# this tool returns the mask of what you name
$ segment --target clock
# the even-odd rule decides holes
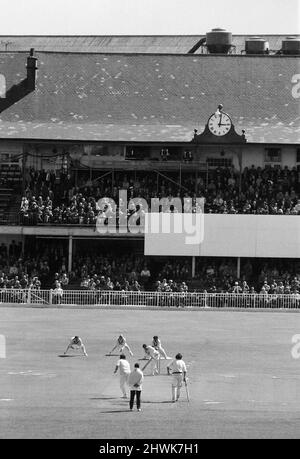
[[[208,121],[208,128],[210,132],[214,135],[219,136],[223,136],[227,134],[230,130],[232,126],[232,122],[229,116],[225,113],[219,110],[217,112],[210,116],[209,120]]]

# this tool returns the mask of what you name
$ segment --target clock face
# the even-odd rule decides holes
[[[208,127],[211,133],[217,136],[223,136],[227,134],[230,131],[232,124],[230,117],[226,114],[221,112],[217,112],[211,116],[208,121]]]

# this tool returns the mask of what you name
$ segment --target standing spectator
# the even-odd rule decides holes
[[[62,290],[60,282],[57,281],[56,283],[56,287],[53,291],[53,296],[54,304],[61,304],[63,295],[63,288]]]
[[[239,294],[243,292],[243,291],[238,282],[235,282],[235,283],[232,289],[232,293]]]
[[[142,270],[140,274],[141,283],[144,287],[148,285],[151,275],[150,271],[146,265]]]
[[[243,281],[242,286],[242,292],[248,294],[250,289],[249,284],[248,286],[247,281]]]

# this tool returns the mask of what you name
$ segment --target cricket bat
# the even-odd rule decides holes
[[[142,369],[142,371],[144,371],[153,359],[152,356],[147,362]]]
[[[185,381],[185,387],[186,391],[187,401],[190,402],[190,399],[188,385],[186,379]]]

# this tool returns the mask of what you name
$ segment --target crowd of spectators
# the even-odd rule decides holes
[[[300,293],[300,263],[295,262],[275,260],[271,262],[257,262],[257,260],[252,261],[248,259],[241,265],[241,271],[240,280],[237,279],[236,260],[227,258],[219,260],[208,259],[205,263],[199,262],[195,272],[200,290],[212,293],[254,293],[283,294]]]
[[[186,199],[187,204],[194,213],[198,211],[196,197],[203,197],[205,213],[245,214],[300,215],[300,209],[300,173],[295,167],[290,169],[286,166],[282,168],[263,167],[244,168],[242,175],[234,168],[217,168],[209,172],[208,178],[200,174],[197,179],[193,173],[182,174],[180,185],[178,176],[168,180],[160,176],[158,181],[154,172],[124,173],[116,173],[113,180],[110,175],[95,181],[81,177],[77,180],[76,187],[74,177],[70,174],[61,172],[57,175],[52,171],[38,171],[31,170],[27,178],[25,191],[21,204],[21,216],[23,224],[69,224],[94,225],[98,217],[102,222],[117,221],[122,217],[127,218],[139,212],[141,220],[144,212],[142,199],[150,203],[151,198],[165,198],[171,212],[177,211],[174,198]],[[121,208],[116,207],[110,200],[119,204],[119,190],[127,190],[127,200],[137,197],[140,201],[128,204],[121,201]],[[105,205],[100,210],[97,204],[99,199],[107,198]],[[127,210],[121,209],[124,205]]]
[[[139,291],[149,289],[151,285],[151,273],[147,263],[147,259],[143,256],[136,256],[130,253],[125,255],[121,254],[117,257],[112,254],[107,254],[103,256],[79,256],[74,258],[72,276],[80,281],[80,286],[82,289],[93,290]]]
[[[41,283],[40,278],[49,274],[49,267],[46,261],[41,261],[39,262],[31,257],[22,258],[22,244],[12,241],[12,243],[8,245],[3,243],[0,246],[0,289],[24,289],[28,288],[39,289],[41,288]]]
[[[1,243],[0,248],[0,288],[20,288],[24,289],[28,288],[39,289],[52,287],[55,280],[59,280],[65,286],[67,286],[64,276],[67,276],[67,268],[66,259],[62,254],[62,250],[58,243],[54,244],[50,247],[40,246],[37,242],[32,249],[27,248],[24,256],[22,242],[17,243],[13,240],[10,244]],[[59,274],[54,275],[57,270]]]
[[[215,170],[214,175],[205,192],[206,204],[206,211],[214,213],[264,214],[281,215],[287,215],[291,214],[296,215],[300,215],[300,200],[298,199],[300,195],[300,181],[299,172],[295,167],[290,169],[286,166],[283,168],[275,168],[267,167],[263,168],[251,166],[253,167],[244,169],[241,177],[232,169]]]
[[[82,251],[73,257],[72,271],[68,273],[67,260],[63,253],[63,246],[58,244],[43,244],[35,250],[39,255],[34,256],[29,249],[26,256],[22,253],[22,243],[13,242],[8,245],[1,243],[0,248],[0,289],[12,288],[17,289],[33,288],[31,289],[50,288],[114,291],[142,291],[179,292],[240,293],[287,294],[300,293],[300,263],[295,260],[269,260],[247,259],[242,261],[241,266],[240,279],[237,279],[237,261],[233,258],[198,258],[195,267],[195,276],[192,280],[192,268],[190,259],[184,257],[158,261],[129,251],[110,250],[98,255]]]
[[[186,282],[184,281],[179,282],[175,281],[172,279],[167,280],[167,278],[164,278],[161,282],[159,279],[156,283],[155,289],[157,292],[168,293],[186,293],[190,290]]]

